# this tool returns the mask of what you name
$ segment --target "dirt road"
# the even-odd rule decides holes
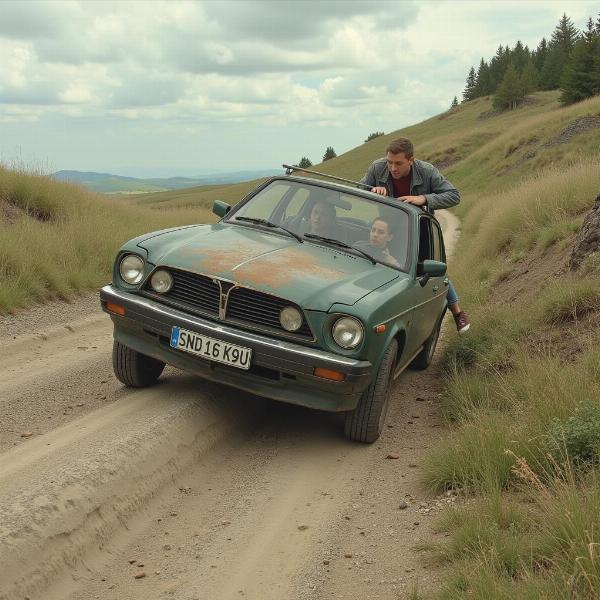
[[[126,390],[111,375],[111,321],[98,310],[96,297],[85,297],[71,305],[55,304],[13,317],[0,317],[0,448],[0,599],[185,599],[406,598],[412,590],[435,590],[440,575],[413,547],[437,539],[432,527],[435,515],[455,498],[428,496],[419,484],[421,458],[443,433],[437,416],[442,384],[435,367],[424,373],[406,372],[395,384],[388,425],[379,442],[370,446],[350,444],[341,436],[341,417],[274,403],[167,368],[158,386],[145,390]],[[444,215],[446,242],[452,248],[457,222],[449,215]]]

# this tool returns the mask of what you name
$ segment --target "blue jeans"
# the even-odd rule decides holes
[[[455,289],[451,281],[449,281],[447,299],[448,305],[456,304],[459,300],[459,298]]]

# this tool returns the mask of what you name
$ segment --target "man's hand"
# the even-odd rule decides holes
[[[424,195],[421,195],[417,196],[404,196],[397,198],[400,200],[404,202],[419,206],[422,206],[426,204],[426,199]]]
[[[371,192],[384,196],[387,196],[387,191],[385,187],[372,187],[371,190]]]

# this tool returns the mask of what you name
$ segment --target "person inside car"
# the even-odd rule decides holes
[[[369,234],[369,241],[357,242],[356,246],[361,248],[370,254],[376,259],[393,266],[400,267],[398,261],[390,253],[389,248],[389,244],[393,239],[394,236],[390,222],[385,217],[378,217],[372,222]]]
[[[313,206],[310,213],[310,233],[324,237],[335,237],[336,210],[334,205],[332,203],[323,201],[318,201]]]

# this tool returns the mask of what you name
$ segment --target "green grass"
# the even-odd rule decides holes
[[[447,578],[441,597],[496,599],[546,598],[556,600],[600,597],[599,466],[600,446],[600,334],[597,315],[600,311],[600,260],[597,253],[588,256],[578,274],[554,268],[552,277],[517,277],[512,301],[497,299],[499,287],[525,267],[534,273],[538,264],[566,263],[573,237],[600,190],[600,129],[593,129],[560,143],[555,142],[569,123],[584,114],[600,114],[600,97],[569,108],[524,113],[519,127],[505,121],[506,129],[447,170],[464,194],[458,211],[462,219],[462,234],[450,273],[474,324],[468,335],[450,339],[441,362],[447,380],[441,413],[451,428],[448,437],[437,445],[426,461],[424,484],[434,490],[456,489],[468,499],[465,506],[446,514],[438,526],[449,535],[447,542],[430,549],[433,558],[446,564]]]
[[[417,157],[439,162],[452,161],[445,172],[461,191],[463,200],[458,210],[464,219],[464,239],[469,241],[469,254],[479,256],[475,301],[485,301],[502,270],[496,263],[496,253],[510,247],[514,254],[540,252],[568,238],[578,223],[600,178],[598,128],[556,143],[556,137],[575,119],[586,114],[600,114],[600,97],[567,107],[560,107],[557,92],[540,92],[533,95],[532,102],[515,111],[493,113],[490,98],[480,98],[418,124],[379,137],[329,161],[315,166],[317,170],[353,179],[361,178],[371,161],[384,154],[389,141],[403,134],[414,141]],[[0,221],[0,273],[4,282],[0,294],[0,310],[9,310],[57,296],[64,297],[74,292],[95,287],[109,278],[112,255],[121,242],[129,237],[158,228],[213,220],[210,209],[215,198],[235,205],[262,180],[226,185],[216,185],[112,199],[90,193],[75,185],[56,183],[42,176],[0,167],[0,203],[22,211],[18,219]],[[462,268],[459,262],[454,278],[463,290],[472,275],[472,265]],[[535,149],[534,158],[524,157]]]
[[[126,240],[145,232],[182,224],[214,220],[206,209],[175,209],[151,210],[88,192],[84,188],[71,184],[57,182],[43,176],[0,168],[0,214],[8,215],[0,221],[0,312],[58,297],[67,298],[82,290],[96,288],[110,280],[111,266],[118,247]]]

